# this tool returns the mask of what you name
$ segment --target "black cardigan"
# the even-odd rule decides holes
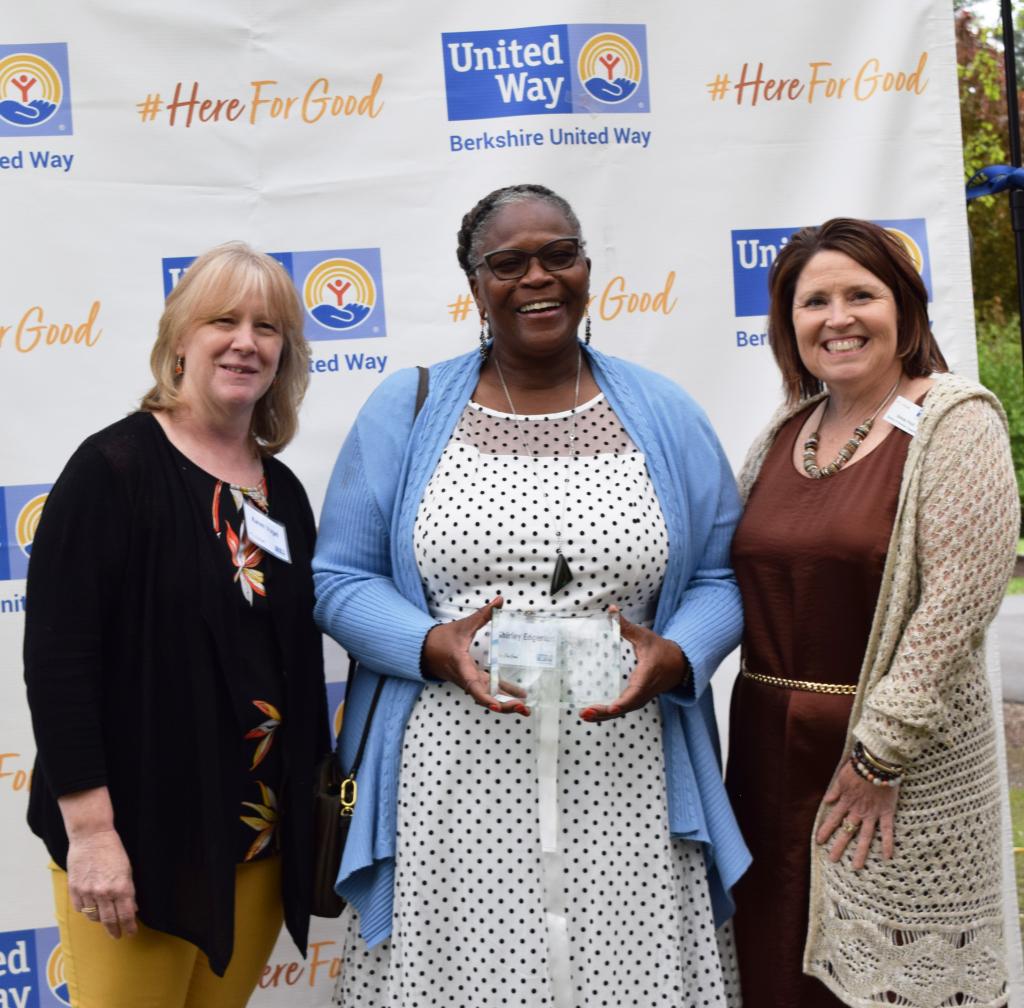
[[[109,787],[117,829],[131,862],[140,919],[150,927],[187,939],[206,953],[216,974],[225,971],[233,949],[237,766],[240,736],[225,671],[239,661],[237,611],[211,524],[186,484],[183,466],[153,415],[137,412],[88,438],[73,455],[50,493],[34,540],[28,575],[24,661],[37,753],[27,820],[59,866],[66,866],[68,843],[56,796],[102,785]],[[316,529],[306,493],[288,467],[270,457],[264,461],[272,517],[286,525],[292,564],[266,556],[264,565],[272,623],[286,684],[282,739],[286,766],[279,801],[285,922],[299,949],[306,948],[311,877],[311,794],[315,761],[329,746],[321,636],[314,626],[311,564]]]

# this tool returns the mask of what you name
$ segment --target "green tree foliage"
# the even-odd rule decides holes
[[[1022,377],[1022,350],[1018,323],[1015,317],[1005,323],[981,322],[978,326],[978,351],[979,373],[982,383],[998,395],[1007,413],[1011,435],[1011,444],[1019,493],[1024,505],[1024,383]]]
[[[965,172],[968,178],[987,164],[1009,163],[1004,74],[1001,51],[994,46],[990,32],[980,26],[965,7],[955,14],[956,35]],[[975,309],[978,320],[1001,322],[1017,310],[1016,270],[1007,196],[1001,195],[973,200],[968,206],[968,219],[971,235]]]
[[[1024,377],[1018,304],[1016,260],[1007,194],[973,200],[968,206],[980,379],[1000,398],[1008,415],[1018,488],[1024,506]],[[965,171],[968,178],[985,165],[1010,163],[1003,58],[991,32],[979,26],[966,1],[954,0],[955,24]]]

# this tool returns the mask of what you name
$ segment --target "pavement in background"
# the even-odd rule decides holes
[[[1004,701],[1019,703],[1024,703],[1024,594],[1005,596],[996,620],[1000,660],[1003,681]]]

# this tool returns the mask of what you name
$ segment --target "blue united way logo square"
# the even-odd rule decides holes
[[[57,926],[32,930],[23,930],[0,933],[0,1004],[30,1008],[69,1008],[71,1002],[64,974],[64,962]]]
[[[68,136],[72,134],[71,92],[67,43],[0,44],[0,137],[27,138],[45,136]]]
[[[379,248],[288,252],[267,253],[279,261],[292,279],[305,311],[304,337],[309,341],[384,337],[386,333],[381,257]],[[165,298],[169,295],[195,260],[196,256],[162,257],[162,276]]]
[[[291,252],[291,273],[306,313],[305,337],[310,341],[386,337],[386,330],[381,258],[379,247],[358,249]]]
[[[734,307],[736,317],[765,316],[769,313],[769,272],[776,257],[799,227],[732,230],[731,234],[734,287]],[[901,241],[927,289],[929,302],[933,300],[933,295],[925,218],[877,220],[875,222]]]
[[[35,931],[36,963],[39,978],[38,987],[38,1008],[70,1008],[71,1000],[65,975],[64,960],[58,927],[40,928]]]
[[[736,317],[767,315],[769,310],[768,277],[771,266],[779,251],[799,228],[795,227],[735,230],[731,232],[734,285],[734,304]]]
[[[163,257],[161,261],[164,297],[168,297],[189,268],[198,257],[193,255],[190,256]],[[294,276],[292,269],[290,253],[277,253],[271,252],[267,254],[281,263],[290,276]]]
[[[37,527],[51,484],[0,486],[0,580],[24,579],[27,575],[28,564]]]
[[[332,739],[336,739],[340,731],[344,712],[344,706],[347,689],[347,681],[333,681],[326,683],[329,729]]]
[[[561,24],[492,30],[442,33],[441,40],[449,121],[532,115],[581,113],[592,114],[649,112],[650,96],[645,25],[639,24]]]
[[[567,25],[567,30],[573,73],[572,111],[580,113],[646,113],[650,111],[650,94],[646,34],[646,26],[639,24],[609,24]]]
[[[930,256],[927,235],[926,220],[922,218],[896,219],[876,220],[875,223],[886,229],[902,242],[922,279],[927,290],[929,303],[934,300],[930,266]]]
[[[541,114],[563,114],[572,112],[571,57],[567,25],[548,25],[497,30],[442,33],[442,40],[448,119],[452,121]]]

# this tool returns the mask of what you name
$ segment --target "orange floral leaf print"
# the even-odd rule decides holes
[[[249,770],[255,769],[263,760],[269,751],[274,739],[274,734],[281,721],[281,714],[274,705],[268,702],[254,699],[252,703],[263,713],[268,715],[267,719],[258,726],[252,729],[245,734],[244,738],[248,740],[257,739],[261,740],[257,746]]]
[[[265,849],[269,843],[274,831],[270,830],[262,833],[254,840],[243,859],[245,861],[250,861]]]
[[[261,782],[257,781],[263,803],[241,802],[242,805],[257,812],[258,816],[240,815],[240,819],[244,824],[257,831],[257,835],[248,850],[243,860],[250,861],[267,847],[274,835],[278,821],[277,803],[276,796],[271,788]]]
[[[229,522],[225,522],[225,535],[233,563],[236,569],[234,580],[240,584],[243,595],[251,605],[253,601],[253,592],[262,597],[266,596],[263,573],[258,567],[263,558],[262,550],[250,542],[244,534],[244,522],[242,527],[243,533],[240,539]]]
[[[269,806],[258,803],[250,802],[242,802],[241,804],[256,811],[265,820],[264,824],[276,819],[276,809]]]
[[[254,753],[250,770],[255,769],[262,762],[270,748],[273,741],[273,734],[267,734],[258,744]]]
[[[251,701],[259,710],[270,718],[274,719],[280,723],[282,717],[278,709],[272,704],[266,701],[256,700]]]
[[[220,499],[223,482],[219,481],[216,484],[213,497],[211,511],[212,522],[214,531],[219,539],[220,533]]]

